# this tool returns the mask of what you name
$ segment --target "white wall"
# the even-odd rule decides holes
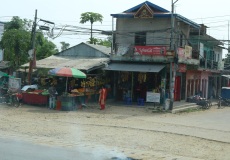
[[[0,41],[2,39],[2,35],[4,31],[4,24],[0,22]]]

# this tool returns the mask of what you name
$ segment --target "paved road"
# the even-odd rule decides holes
[[[106,155],[105,154],[103,158],[101,154],[100,157],[101,158],[95,156],[92,152],[87,152],[80,150],[61,147],[47,146],[35,144],[28,142],[9,139],[4,139],[0,138],[0,159],[3,160],[90,160],[101,159],[106,159]]]

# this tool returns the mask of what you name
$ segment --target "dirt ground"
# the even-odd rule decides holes
[[[95,160],[111,159],[113,157],[131,157],[136,159],[149,160],[230,160],[230,127],[229,123],[230,119],[230,108],[218,109],[214,107],[208,110],[202,111],[189,112],[174,114],[164,112],[162,113],[155,113],[143,107],[136,107],[118,106],[114,104],[108,104],[106,110],[102,111],[95,105],[75,111],[64,111],[50,110],[41,106],[34,106],[24,105],[18,109],[0,104],[0,137],[27,141],[37,144],[56,146],[80,150],[84,153],[89,151],[95,154]]]

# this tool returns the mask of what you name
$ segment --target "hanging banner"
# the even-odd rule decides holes
[[[192,47],[190,46],[185,45],[185,58],[190,59],[192,58]]]
[[[200,57],[199,55],[200,59],[203,58],[204,58],[204,47],[203,43],[200,43]]]
[[[133,54],[138,55],[156,55],[160,56],[158,55],[162,56],[166,55],[166,46],[135,46],[135,53]]]
[[[178,58],[182,60],[186,59],[185,58],[185,52],[184,48],[178,48]]]

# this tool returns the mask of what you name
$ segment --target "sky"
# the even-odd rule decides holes
[[[77,29],[72,27],[70,28],[64,26],[68,25],[70,26],[79,27],[90,28],[90,23],[80,24],[79,22],[81,13],[88,12],[93,12],[101,14],[103,17],[103,23],[97,22],[93,24],[93,29],[108,30],[112,30],[112,18],[110,14],[120,13],[141,3],[145,0],[83,0],[22,0],[8,0],[1,3],[0,16],[0,21],[5,22],[10,21],[13,16],[19,16],[20,18],[24,18],[34,20],[35,12],[37,8],[37,17],[40,19],[47,20],[55,23],[55,27],[60,28],[55,30],[54,35],[55,38],[48,38],[52,41],[60,48],[60,42],[63,41],[70,44],[71,47],[80,43],[88,41],[90,36],[89,33],[75,33],[75,34],[65,31],[61,32],[61,28],[72,29]],[[230,1],[228,0],[181,0],[173,0],[175,3],[175,12],[199,24],[203,23],[204,24],[209,27],[206,33],[219,40],[229,40],[229,33],[230,9],[229,11]],[[153,3],[167,10],[171,11],[172,0],[149,0],[149,2]],[[104,39],[105,37],[101,35],[98,34],[93,37]],[[37,23],[40,25],[45,25],[41,20]],[[222,51],[226,54],[228,52],[225,50]],[[227,41],[225,46],[227,48]]]

